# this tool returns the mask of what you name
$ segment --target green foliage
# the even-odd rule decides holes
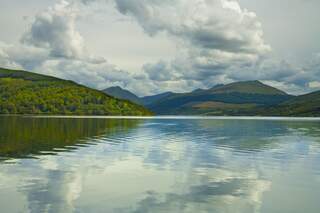
[[[70,81],[61,80],[56,78],[36,74],[23,71],[19,71],[0,69],[0,114],[49,114],[72,115],[149,115],[152,113],[143,107],[128,101],[119,100],[107,95],[102,92],[82,86]]]

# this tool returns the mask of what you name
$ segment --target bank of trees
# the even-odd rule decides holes
[[[147,115],[151,113],[141,106],[134,104],[130,102],[116,99],[105,94],[99,91],[95,90],[67,81],[49,78],[47,79],[34,80],[31,78],[23,78],[19,76],[4,76],[3,73],[0,77],[0,114],[50,114],[73,115]]]

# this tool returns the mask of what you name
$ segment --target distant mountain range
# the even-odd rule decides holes
[[[151,96],[139,97],[131,92],[122,88],[118,86],[114,87],[111,87],[104,90],[102,91],[109,95],[120,99],[129,100],[134,103],[135,103],[146,106],[158,101],[173,94],[174,93],[169,92],[163,93],[156,95]]]
[[[122,87],[117,86],[115,87],[111,87],[104,90],[102,91],[105,93],[111,96],[115,97],[119,99],[126,100],[128,100],[132,102],[137,104],[141,104],[141,99],[137,96],[131,92],[127,90],[120,88]]]
[[[121,100],[108,95],[100,91],[89,88],[75,83],[71,81],[64,80],[53,77],[33,73],[25,71],[10,70],[0,68],[0,114],[38,114],[61,115],[152,115],[152,113],[144,107],[126,100]]]
[[[100,91],[89,88],[71,81],[64,80],[53,77],[33,73],[25,71],[10,70],[0,68],[0,114],[47,114],[54,115],[58,114],[63,115],[151,115],[154,113],[158,115],[178,115],[231,116],[320,116],[320,91],[300,96],[294,96],[258,81],[249,81],[239,82],[223,85],[217,85],[209,89],[197,89],[188,93],[178,93],[168,92],[151,96],[139,97],[131,92],[120,87],[113,87]]]
[[[245,81],[222,85],[217,85],[208,90],[198,89],[188,93],[175,93],[169,92],[153,96],[143,97],[139,97],[130,92],[119,87],[103,90],[108,94],[121,99],[127,99],[144,106],[159,115],[205,115],[220,116],[225,115],[234,116],[251,115],[256,116],[260,115],[265,116],[320,116],[320,92],[299,96],[290,95],[280,90],[265,84],[259,81]]]

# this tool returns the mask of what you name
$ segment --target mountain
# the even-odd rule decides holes
[[[203,92],[215,93],[213,94],[231,93],[252,94],[271,95],[287,95],[286,93],[280,90],[262,83],[263,82],[257,81],[245,81],[243,82],[237,82],[225,85],[219,85],[215,86],[207,91]]]
[[[140,97],[137,96],[133,93],[128,90],[122,88],[118,86],[114,86],[116,87],[112,87],[102,90],[105,93],[109,95],[119,99],[128,100],[135,103],[143,105],[149,105],[166,97],[173,94],[172,92],[167,92],[155,95],[150,96]]]
[[[266,85],[259,81],[245,81],[243,82],[238,82],[225,85],[219,85],[207,90],[196,90],[190,93],[180,93],[173,94],[145,106],[155,113],[163,115],[167,114],[168,115],[176,114],[181,115],[236,115],[255,114],[257,107],[264,107],[277,105],[294,97],[280,90],[270,86]]]
[[[220,84],[208,89],[197,89],[189,93],[176,93],[168,92],[152,96],[148,96],[139,98],[139,102],[152,111],[159,115],[208,115],[219,116],[223,115],[234,116],[292,116],[320,116],[320,91],[300,96],[292,96],[280,90],[265,84],[259,81],[244,81],[224,85]]]
[[[170,92],[166,92],[164,93],[163,93],[151,96],[147,96],[140,98],[142,104],[146,106],[151,104],[160,100],[168,97],[174,94],[175,93]]]
[[[119,99],[128,100],[137,104],[140,104],[141,102],[140,98],[131,92],[127,90],[120,88],[122,87],[117,86],[115,87],[111,87],[104,90],[102,91],[105,93],[111,96],[115,97]]]
[[[0,114],[50,114],[73,115],[151,115],[152,113],[143,107],[128,101],[116,99],[101,92],[75,83],[71,81],[64,80],[53,77],[37,74],[25,71],[12,70],[0,68]]]
[[[316,116],[320,117],[320,91],[316,91],[318,92],[313,92],[308,94],[295,97],[274,107],[270,107],[262,109],[260,113],[262,115],[286,116],[307,116],[305,117],[313,116],[311,117]]]

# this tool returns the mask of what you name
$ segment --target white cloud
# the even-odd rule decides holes
[[[81,58],[84,54],[85,50],[83,38],[80,33],[76,31],[75,26],[75,20],[77,16],[77,12],[70,2],[62,1],[45,11],[37,15],[30,29],[27,31],[22,40],[24,43],[38,47],[45,48],[49,48],[51,57],[77,58]]]
[[[16,68],[14,69],[23,68],[18,64],[16,63],[12,60],[11,59],[8,53],[7,54],[7,49],[11,47],[10,46],[5,44],[0,41],[0,66],[6,68]]]
[[[55,59],[56,60],[46,60],[40,67],[36,68],[44,74],[48,74],[62,78],[75,81],[81,84],[89,86],[93,88],[103,89],[110,86],[115,85],[119,85],[125,87],[132,78],[130,74],[113,66],[108,63],[101,63],[97,64],[93,63],[88,63],[80,60],[76,60],[60,59],[59,60]]]
[[[270,46],[266,45],[262,37],[263,33],[261,26],[257,19],[255,14],[241,9],[237,1],[219,0],[199,0],[195,1],[183,0],[166,1],[148,0],[140,0],[136,1],[124,0],[115,0],[118,9],[121,13],[132,16],[136,19],[146,32],[153,35],[159,32],[164,31],[171,35],[197,46],[207,49],[217,49],[222,51],[233,52],[263,53],[270,50]]]
[[[95,88],[104,89],[105,87],[117,84],[124,86],[130,81],[131,77],[128,73],[119,69],[115,66],[110,64],[102,57],[95,57],[87,51],[84,40],[80,33],[76,29],[75,22],[80,12],[76,3],[63,0],[37,15],[27,32],[23,36],[19,45],[6,45],[0,42],[0,65],[4,67],[13,68],[21,68],[70,80]]]
[[[258,62],[261,57],[268,53],[271,49],[269,45],[264,42],[262,27],[254,13],[240,7],[238,1],[216,0],[199,0],[195,1],[181,0],[170,1],[144,0],[133,1],[127,0],[115,0],[117,8],[122,14],[133,17],[150,36],[154,36],[161,32],[164,32],[179,45],[179,53],[176,58],[166,64],[162,60],[154,65],[148,64],[143,67],[151,79],[155,81],[176,80],[185,80],[189,81],[194,80],[193,85],[198,84],[196,81],[201,81],[204,85],[212,83],[208,79],[218,78],[223,79],[232,70],[239,69],[250,66]]]
[[[46,49],[49,51],[49,56],[55,58],[59,58],[78,59],[90,62],[91,63],[102,63],[106,60],[102,57],[95,57],[87,51],[85,44],[84,39],[76,29],[76,20],[81,13],[76,3],[63,0],[37,15],[34,20],[30,28],[23,36],[21,40],[23,44],[30,46]]]
[[[320,87],[320,82],[318,81],[313,81],[309,83],[309,87],[312,88],[314,88],[319,89]]]
[[[316,89],[315,82],[319,82],[320,66],[320,57],[316,55],[311,60],[300,67],[293,66],[284,60],[280,60],[268,55],[271,49],[263,37],[262,25],[258,20],[256,14],[240,6],[239,2],[234,0],[140,0],[62,0],[35,16],[29,28],[23,35],[20,44],[12,45],[0,43],[0,66],[7,67],[25,69],[69,79],[96,88],[118,85],[131,90],[139,95],[152,94],[167,91],[183,92],[190,91],[196,88],[207,88],[217,84],[243,80],[262,80],[280,86],[294,93]],[[77,23],[86,18],[98,8],[100,13],[104,8],[114,6],[114,12],[118,11],[117,17],[126,16],[126,20],[130,19],[135,21],[135,26],[140,26],[150,38],[165,36],[177,47],[176,56],[170,59],[166,57],[156,60],[146,57],[140,72],[135,69],[126,71],[106,61],[105,57],[97,57],[88,50],[83,36],[77,28]],[[121,67],[121,60],[116,60]],[[144,45],[141,41],[138,45]]]

